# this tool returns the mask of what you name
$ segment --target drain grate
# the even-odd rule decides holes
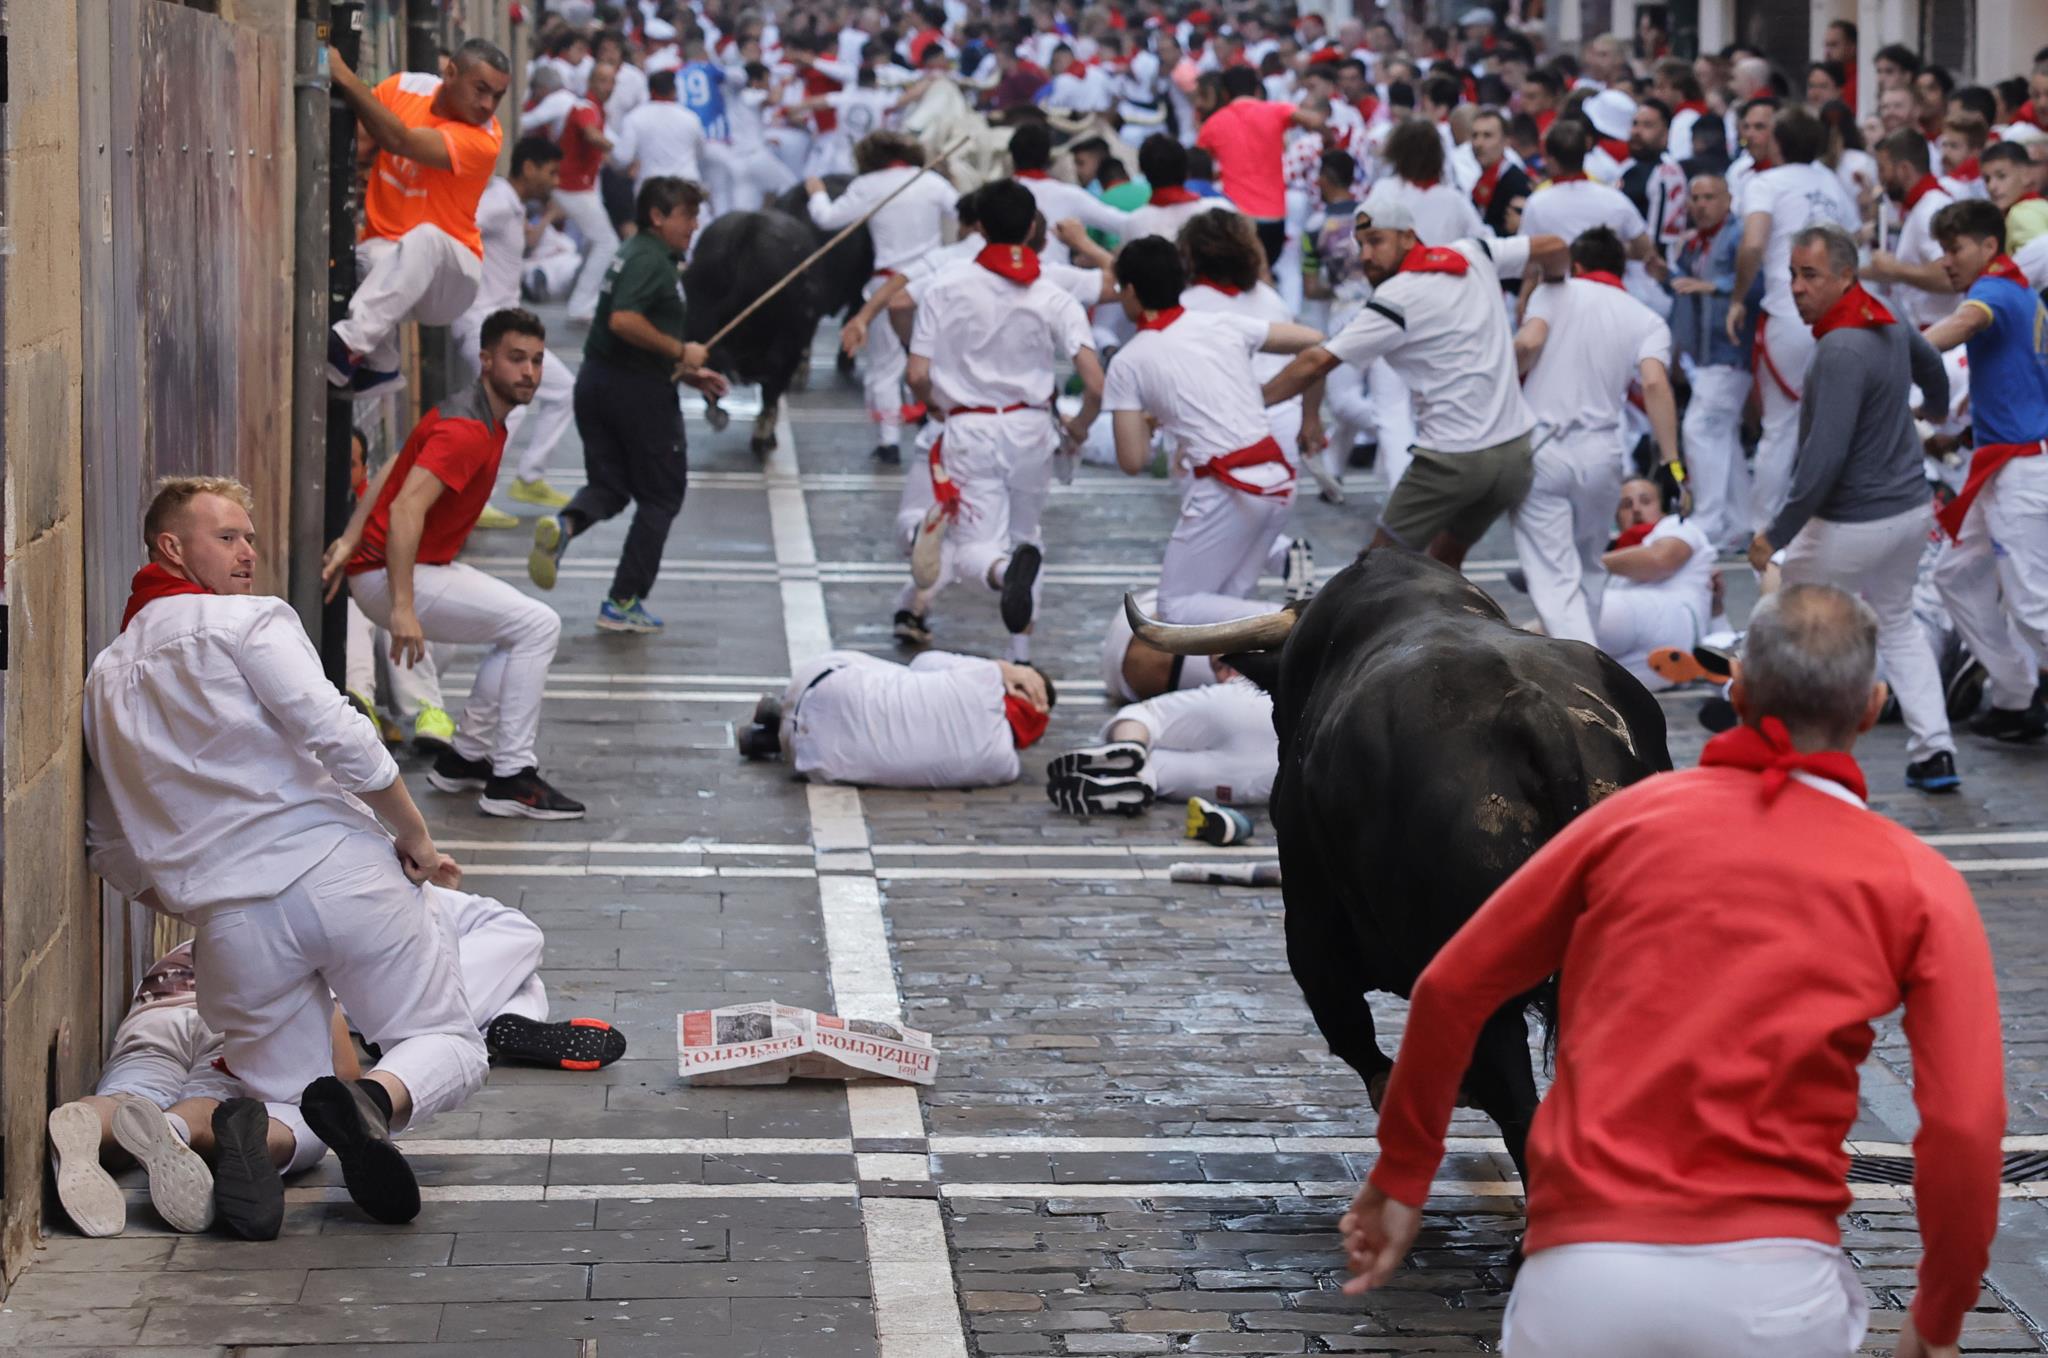
[[[1852,1183],[1873,1183],[1911,1186],[1913,1175],[1913,1159],[1908,1156],[1859,1156],[1851,1156],[1848,1180]],[[2048,1180],[2048,1152],[2017,1152],[2004,1155],[2001,1178],[2005,1184],[2018,1184]]]

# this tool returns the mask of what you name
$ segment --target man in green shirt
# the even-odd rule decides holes
[[[543,590],[554,587],[559,562],[571,538],[633,504],[636,508],[608,597],[601,606],[597,623],[601,630],[646,633],[659,631],[664,624],[645,609],[672,522],[682,506],[688,481],[684,432],[675,383],[682,382],[714,397],[727,393],[726,379],[706,367],[706,347],[685,341],[685,307],[678,265],[694,236],[705,192],[696,183],[660,175],[642,184],[636,201],[637,234],[620,249],[606,273],[575,386],[574,411],[586,463],[587,483],[558,515],[537,521],[528,574]]]

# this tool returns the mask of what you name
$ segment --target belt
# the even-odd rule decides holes
[[[1275,439],[1269,435],[1257,443],[1208,460],[1195,466],[1193,470],[1196,477],[1217,479],[1230,488],[1246,494],[1263,497],[1283,497],[1292,494],[1295,474]],[[1264,487],[1247,482],[1234,475],[1236,471],[1266,464],[1278,464],[1288,469],[1287,480],[1279,485]]]
[[[2048,451],[2048,439],[2031,443],[1981,444],[1974,450],[1964,486],[1951,502],[1937,513],[1937,521],[1952,539],[1959,539],[1961,528],[1972,503],[1990,481],[2008,462],[2025,457],[2042,455]]]
[[[1021,402],[1002,406],[969,406],[953,407],[945,412],[945,418],[961,415],[978,414],[989,414],[1000,415],[1022,410],[1044,408],[1034,403]]]

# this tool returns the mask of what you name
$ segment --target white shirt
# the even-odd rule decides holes
[[[949,269],[959,264],[970,264],[986,243],[978,232],[966,232],[958,239],[917,260],[909,261],[900,271],[905,277],[905,291],[915,303],[920,303],[930,286]]]
[[[705,127],[697,114],[673,100],[655,100],[637,107],[619,129],[611,157],[619,165],[639,164],[635,187],[656,176],[674,176],[701,183],[701,157],[706,138]]]
[[[764,112],[769,96],[765,89],[741,88],[729,92],[725,105],[729,144],[735,155],[750,155],[765,150],[765,121]]]
[[[930,360],[933,394],[943,409],[1046,404],[1055,384],[1055,362],[1089,347],[1093,339],[1086,314],[1072,295],[1044,277],[1022,286],[974,263],[952,265],[926,288],[918,304],[909,353]]]
[[[628,62],[616,68],[614,91],[605,104],[606,126],[611,127],[620,125],[626,116],[650,99],[648,78],[641,68]]]
[[[914,177],[917,181],[869,218],[868,227],[873,242],[876,271],[894,271],[942,246],[944,224],[956,219],[957,192],[939,173],[925,174],[913,166],[891,166],[855,177],[837,200],[822,192],[812,195],[807,205],[814,224],[831,232],[849,225]]]
[[[1652,358],[1670,367],[1671,340],[1667,324],[1649,308],[1621,288],[1582,278],[1571,278],[1560,284],[1538,283],[1530,298],[1527,317],[1547,322],[1548,336],[1524,383],[1524,397],[1538,422],[1553,429],[1584,433],[1619,432],[1626,395],[1642,361]]]
[[[1642,214],[1622,191],[1590,180],[1576,180],[1559,183],[1553,182],[1533,191],[1526,202],[1518,234],[1524,237],[1554,233],[1569,243],[1591,228],[1602,225],[1614,231],[1625,246],[1648,232]]]
[[[2014,262],[2031,282],[2036,279],[2048,280],[2048,233],[2043,233],[2027,243],[2014,256]]]
[[[1866,151],[1844,149],[1834,170],[1850,199],[1860,207],[1864,194],[1875,189],[1877,184],[1877,168],[1874,156]]]
[[[1269,324],[1235,312],[1188,310],[1163,329],[1141,330],[1113,356],[1106,373],[1103,409],[1109,412],[1137,411],[1152,416],[1191,466],[1255,445],[1272,435],[1252,360],[1269,336]],[[1234,475],[1252,484],[1271,487],[1285,482],[1290,472],[1278,463],[1245,468]]]
[[[1854,233],[1860,221],[1857,209],[1835,173],[1819,163],[1796,163],[1777,166],[1754,174],[1748,181],[1743,202],[1744,221],[1757,213],[1769,214],[1771,225],[1760,272],[1764,285],[1763,309],[1774,318],[1797,318],[1790,286],[1790,255],[1793,237],[1810,226],[1832,223]]]
[[[1046,94],[1040,102],[1042,107],[1087,112],[1107,112],[1115,103],[1115,94],[1105,78],[1098,74],[1099,68],[1091,67],[1077,75],[1072,70],[1053,77]]]
[[[1086,226],[1120,238],[1129,230],[1131,214],[1106,204],[1080,185],[1049,177],[1019,176],[1018,181],[1031,193],[1050,229],[1063,219],[1078,219]],[[1049,234],[1042,260],[1060,264],[1071,264],[1071,252],[1064,243]]]
[[[1414,397],[1418,444],[1431,451],[1452,453],[1489,448],[1529,433],[1535,419],[1522,396],[1500,284],[1501,276],[1519,276],[1529,259],[1527,238],[1458,241],[1448,245],[1470,261],[1466,274],[1400,272],[1378,287],[1372,299],[1324,347],[1341,360],[1362,368],[1381,356],[1408,382]]]
[[[1189,219],[1203,212],[1218,210],[1234,212],[1235,208],[1228,200],[1218,196],[1210,196],[1183,203],[1164,205],[1147,204],[1128,212],[1126,224],[1119,231],[1120,244],[1152,235],[1176,241],[1180,230]]]
[[[99,790],[90,800],[88,836],[94,867],[123,890],[154,884],[166,908],[180,914],[229,901],[261,901],[276,897],[350,835],[384,832],[373,814],[353,794],[386,789],[399,775],[374,726],[329,683],[298,616],[284,600],[271,596],[182,595],[151,602],[91,664],[84,697],[85,740]]]
[[[1739,221],[1745,212],[1743,195],[1747,185],[1757,172],[1754,157],[1746,150],[1742,150],[1732,160],[1724,178],[1730,193],[1732,215]]]
[[[923,653],[904,666],[864,653],[840,650],[820,659],[842,667],[797,697],[789,717],[795,770],[831,782],[894,787],[953,788],[1002,785],[1016,780],[1021,765],[1005,712],[1003,677],[995,661],[935,651]]]
[[[481,194],[477,210],[477,222],[483,245],[481,282],[468,314],[481,317],[502,309],[520,305],[520,280],[525,252],[526,208],[507,179],[494,175]]]
[[[1486,228],[1469,196],[1442,181],[1424,190],[1395,175],[1389,175],[1382,183],[1390,187],[1400,200],[1407,204],[1415,219],[1415,235],[1424,245],[1444,245],[1455,241],[1487,235]]]
[[[882,89],[853,87],[825,94],[823,98],[827,105],[838,112],[837,133],[853,142],[885,126],[888,115],[896,106],[900,96]]]
[[[566,117],[580,101],[577,95],[566,89],[557,89],[542,98],[530,109],[524,110],[519,117],[520,134],[540,134],[559,140]]]
[[[1682,603],[1693,611],[1696,621],[1703,627],[1711,615],[1713,579],[1717,554],[1704,532],[1675,514],[1667,514],[1655,524],[1641,545],[1647,547],[1674,538],[1684,541],[1693,553],[1675,573],[1661,581],[1639,581],[1618,575],[1608,575],[1606,589],[1629,592],[1650,593]]]
[[[1180,303],[1186,310],[1229,313],[1249,318],[1265,326],[1294,323],[1295,316],[1279,293],[1266,283],[1260,281],[1251,289],[1232,296],[1202,282],[1183,290]],[[1289,365],[1292,356],[1261,351],[1252,356],[1252,367],[1255,378],[1261,385]],[[1266,408],[1270,427],[1299,421],[1302,397],[1298,395]],[[1296,450],[1283,445],[1283,451],[1292,459]]]
[[[1922,266],[1942,259],[1943,252],[1932,230],[1933,216],[1954,200],[1946,191],[1936,188],[1923,195],[1905,216],[1902,226],[1890,232],[1881,232],[1880,243],[1889,240],[1891,251],[1901,263]],[[1949,315],[1961,303],[1958,294],[1946,291],[1934,292],[1899,282],[1884,286],[1884,296],[1896,314],[1921,330]],[[1899,223],[1900,205],[1887,200],[1884,206],[1891,223]]]
[[[1072,297],[1085,310],[1102,302],[1104,277],[1102,269],[1047,262],[1042,259],[1040,278]]]

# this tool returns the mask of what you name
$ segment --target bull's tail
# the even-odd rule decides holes
[[[1518,682],[1502,697],[1500,730],[1514,732],[1527,759],[1530,803],[1539,816],[1538,842],[1546,842],[1590,805],[1586,771],[1573,718],[1550,694],[1534,684]],[[1559,979],[1553,974],[1528,996],[1528,1003],[1536,1009],[1544,1027],[1544,1058],[1546,1070],[1553,1070],[1558,1030]]]

